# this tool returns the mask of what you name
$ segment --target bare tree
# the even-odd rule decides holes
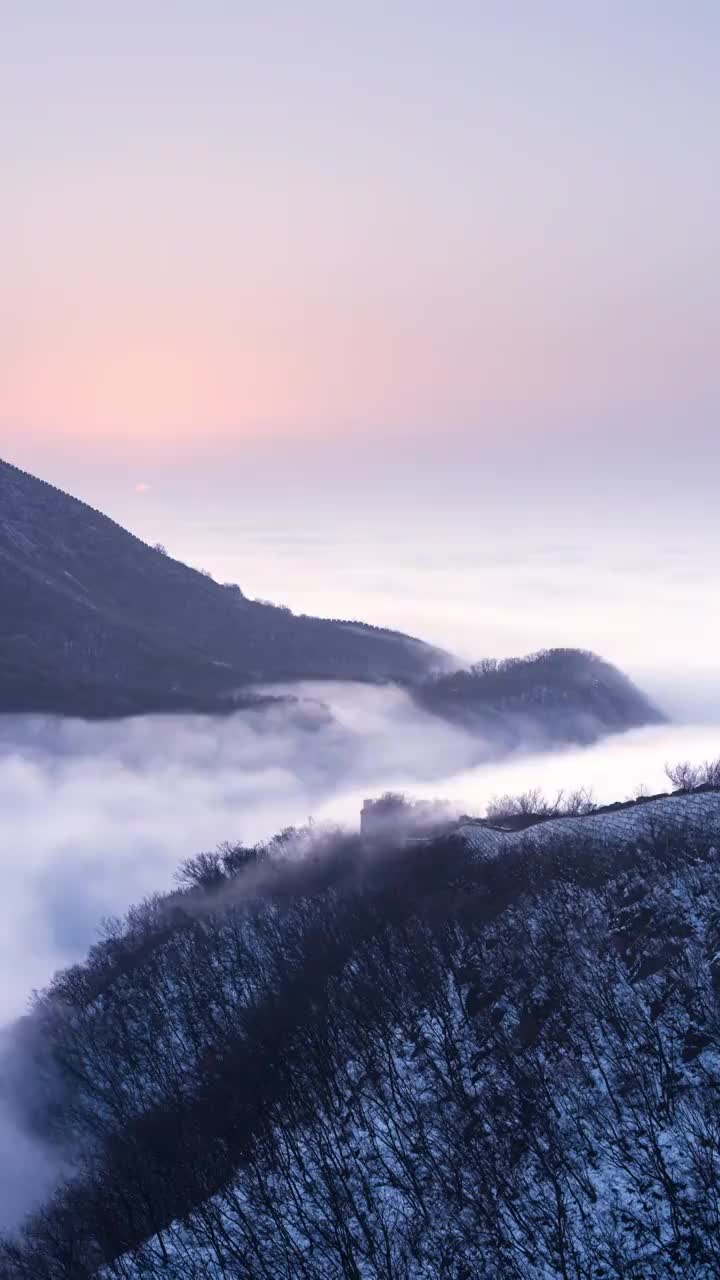
[[[702,764],[694,765],[688,761],[682,761],[672,765],[666,764],[665,773],[676,790],[689,791],[700,786],[720,786],[720,756],[712,760],[706,760]]]

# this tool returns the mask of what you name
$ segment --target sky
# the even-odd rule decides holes
[[[631,667],[717,669],[720,528],[715,497],[720,456],[720,183],[717,169],[720,111],[720,8],[707,0],[520,0],[510,5],[492,0],[232,3],[228,0],[28,0],[22,5],[0,2],[0,165],[0,455],[90,501],[150,541],[257,594],[326,614],[348,613],[421,633],[467,656],[533,649],[549,642],[584,643]]]
[[[100,462],[191,463],[199,452],[222,461],[259,442],[339,440],[371,448],[388,440],[523,439],[533,434],[678,429],[711,437],[718,400],[716,361],[720,304],[717,155],[720,12],[713,2],[520,0],[516,3],[311,0],[238,5],[227,0],[107,0],[29,0],[0,4],[3,199],[0,406],[4,453],[92,454]]]

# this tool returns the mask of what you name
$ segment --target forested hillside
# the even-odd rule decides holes
[[[489,858],[461,836],[390,844],[333,834],[287,833],[264,849],[225,848],[183,866],[178,894],[146,903],[110,930],[82,965],[60,976],[16,1034],[16,1101],[33,1127],[76,1155],[76,1173],[1,1255],[5,1280],[80,1280],[87,1276],[265,1280],[505,1280],[709,1280],[720,1272],[720,801],[716,790],[693,793],[694,823],[677,821],[688,797],[670,796],[628,832],[598,829],[597,820],[546,823]]]
[[[665,716],[620,670],[593,654],[579,649],[556,648],[529,655],[501,660],[488,659],[464,669],[427,679],[416,691],[416,697],[423,707],[484,734],[505,749],[555,741],[589,743],[605,733],[662,722]]]
[[[0,460],[0,711],[54,711],[82,715],[114,715],[166,709],[226,709],[238,703],[237,688],[259,681],[328,678],[355,680],[419,679],[446,659],[434,649],[401,634],[360,624],[293,615],[289,610],[250,600],[236,587],[225,586],[150,547],[89,506]]]
[[[421,706],[486,737],[489,756],[548,742],[589,742],[605,733],[659,721],[663,717],[625,676],[593,655],[572,649],[552,650],[448,673],[453,664],[449,655],[406,635],[361,623],[293,615],[290,610],[246,598],[238,586],[223,585],[147,545],[90,507],[0,460],[0,712],[43,711],[90,717],[182,710],[225,711],[258,703],[253,685],[307,679],[396,682],[408,688]]]

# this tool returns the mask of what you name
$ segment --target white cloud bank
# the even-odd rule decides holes
[[[482,812],[492,795],[539,786],[549,792],[582,784],[592,787],[599,802],[628,797],[640,783],[655,791],[665,789],[664,763],[682,758],[701,759],[720,754],[720,730],[712,725],[651,728],[614,737],[590,748],[515,757],[500,764],[480,764],[483,743],[419,710],[399,690],[326,685],[297,687],[299,695],[325,699],[333,708],[333,720],[301,702],[295,713],[241,714],[223,719],[196,716],[143,718],[96,724],[39,717],[7,717],[0,722],[0,857],[4,872],[0,909],[0,961],[5,979],[0,996],[0,1023],[23,1011],[32,988],[44,985],[56,968],[81,958],[104,916],[119,913],[146,894],[171,887],[174,870],[185,857],[227,839],[253,842],[310,817],[356,825],[363,796],[397,788],[421,796],[445,798],[467,812]]]
[[[295,686],[302,699],[295,709],[214,719],[199,716],[149,717],[95,724],[36,716],[0,718],[0,961],[4,980],[0,989],[0,1026],[24,1011],[31,989],[45,985],[55,969],[81,959],[104,916],[120,913],[147,894],[170,887],[179,862],[226,839],[254,842],[309,817],[356,826],[363,797],[389,788],[448,800],[461,811],[482,812],[493,795],[540,786],[550,794],[562,787],[591,786],[598,802],[627,797],[642,782],[651,790],[665,789],[664,762],[685,758],[700,760],[720,753],[720,729],[709,725],[645,729],[610,738],[591,748],[520,755],[499,764],[479,763],[489,746],[418,709],[400,690],[335,685]],[[60,1172],[59,1155],[35,1140],[2,1101],[2,1035],[11,1036],[10,1026],[0,1037],[0,1230],[11,1230],[50,1188]],[[317,706],[320,696],[332,709],[332,719]]]

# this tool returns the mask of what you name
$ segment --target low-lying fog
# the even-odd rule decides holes
[[[636,731],[605,740],[591,748],[518,755],[499,764],[482,763],[492,746],[417,709],[400,690],[323,684],[295,686],[296,707],[216,719],[198,716],[152,717],[95,724],[42,717],[6,717],[0,720],[0,811],[2,818],[3,891],[0,900],[0,961],[4,977],[0,1005],[0,1022],[22,1011],[33,987],[44,985],[55,969],[80,958],[96,935],[100,921],[154,891],[170,888],[177,865],[187,856],[225,840],[253,842],[312,817],[357,826],[362,798],[390,788],[445,799],[464,812],[482,813],[492,796],[539,786],[548,793],[581,785],[591,787],[598,803],[629,797],[641,784],[654,791],[667,788],[663,764],[681,759],[700,760],[718,755],[720,728],[710,725],[669,726]]]

